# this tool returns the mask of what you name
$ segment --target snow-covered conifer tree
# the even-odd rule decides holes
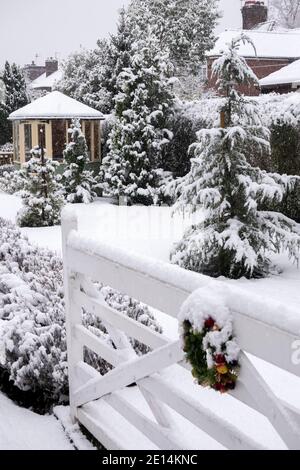
[[[129,66],[121,71],[117,79],[117,85],[119,92],[116,97],[115,116],[115,122],[110,137],[110,152],[103,161],[102,172],[103,188],[109,195],[118,196],[127,196],[132,202],[147,204],[152,203],[161,173],[156,170],[162,165],[162,157],[165,145],[169,142],[171,135],[166,126],[167,118],[173,107],[173,96],[171,79],[172,71],[167,52],[161,50],[159,43],[144,15],[142,23],[138,21],[132,29],[132,38],[129,61]]]
[[[182,75],[182,69],[187,73],[194,73],[199,75],[199,67],[205,60],[205,53],[213,47],[214,41],[214,31],[218,17],[217,4],[217,0],[173,0],[168,2],[164,0],[132,0],[129,7],[129,14],[134,17],[141,19],[143,15],[147,12],[148,19],[159,42],[162,49],[168,49],[170,53],[170,58],[176,70],[176,76]]]
[[[110,66],[111,72],[110,88],[114,97],[118,91],[117,83],[117,79],[119,75],[123,70],[128,68],[130,64],[130,54],[132,39],[132,24],[130,20],[129,14],[124,7],[120,10],[118,24],[117,33],[111,36],[110,40],[109,49],[109,53],[111,68]]]
[[[111,112],[112,107],[113,109],[111,86],[111,77],[114,72],[114,68],[109,54],[110,48],[110,42],[105,39],[97,41],[97,47],[92,50],[82,50],[72,53],[63,64],[63,76],[61,81],[57,84],[56,88],[60,91],[77,100],[106,114]]]
[[[21,69],[14,63],[11,65],[6,61],[2,77],[5,90],[5,99],[0,105],[0,146],[12,140],[12,124],[7,119],[10,113],[28,104],[29,100],[27,92],[25,77]]]
[[[55,174],[58,163],[46,158],[42,158],[41,153],[41,149],[38,147],[32,150],[32,158],[23,166],[24,178],[25,176],[24,188],[21,194],[23,205],[22,209],[18,213],[17,221],[20,226],[32,227],[47,226],[52,226],[60,223],[60,215],[62,206],[64,202],[62,188],[60,181],[61,177]]]
[[[216,277],[222,275],[232,278],[265,276],[270,270],[271,263],[268,255],[286,248],[292,258],[299,259],[300,237],[300,226],[280,213],[260,210],[260,205],[267,201],[280,201],[288,188],[292,186],[297,178],[271,174],[251,166],[246,159],[249,148],[265,150],[269,148],[269,132],[262,124],[254,102],[240,95],[236,89],[237,85],[258,81],[242,57],[237,54],[241,40],[250,41],[244,36],[234,40],[221,57],[215,61],[213,69],[218,78],[220,89],[226,97],[221,108],[221,124],[219,128],[205,129],[198,132],[198,142],[193,145],[194,156],[191,169],[187,176],[182,178],[176,188],[178,197],[177,209],[195,212],[201,208],[205,209],[203,221],[189,228],[182,239],[175,247],[171,255],[171,260],[187,269],[196,271]]]
[[[88,161],[88,150],[85,137],[81,130],[81,126],[79,120],[74,119],[72,123],[72,128],[68,130],[71,134],[71,142],[67,146],[64,152],[64,158],[66,165],[62,180],[64,186],[67,202],[72,203],[90,203],[97,195],[94,190],[97,185],[97,179],[94,177],[93,172],[85,169]]]

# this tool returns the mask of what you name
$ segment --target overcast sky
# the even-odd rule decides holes
[[[1,20],[0,33],[0,67],[4,64],[5,60],[14,61],[21,65],[35,60],[39,63],[43,62],[45,58],[56,55],[60,58],[64,58],[71,52],[78,49],[81,45],[88,48],[94,47],[97,39],[101,37],[107,37],[109,33],[115,31],[118,11],[123,5],[127,5],[130,0],[0,0],[0,16]],[[240,0],[220,0],[220,8],[224,11],[224,16],[218,29],[241,26]]]

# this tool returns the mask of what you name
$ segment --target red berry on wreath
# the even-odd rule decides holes
[[[218,364],[222,364],[226,363],[226,360],[224,355],[222,354],[216,354],[214,357],[215,363]]]
[[[210,318],[206,319],[204,324],[205,328],[206,328],[210,329],[214,327],[215,323],[214,319],[212,317],[208,317]]]

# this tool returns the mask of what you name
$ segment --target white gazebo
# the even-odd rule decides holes
[[[30,158],[30,152],[32,148],[41,144],[40,137],[42,130],[45,137],[44,147],[46,148],[48,158],[51,158],[59,161],[63,161],[63,152],[65,145],[70,139],[70,134],[67,132],[71,125],[72,119],[80,119],[82,130],[85,135],[90,155],[90,161],[101,161],[101,122],[105,119],[102,113],[63,94],[57,91],[55,91],[36,100],[22,108],[12,113],[9,118],[13,123],[14,162],[22,164]]]

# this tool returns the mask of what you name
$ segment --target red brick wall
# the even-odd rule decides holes
[[[32,64],[25,65],[25,66],[23,69],[25,76],[30,80],[28,81],[33,81],[44,73],[45,73],[45,66],[41,66],[35,65],[34,63]]]
[[[247,63],[251,68],[259,79],[263,78],[287,65],[293,61],[293,59],[276,59],[250,58],[246,59]],[[216,79],[212,75],[212,64],[216,58],[216,57],[208,59],[208,76],[207,89],[216,89]],[[259,88],[258,88],[253,85],[251,86],[241,86],[239,91],[249,96],[257,96],[260,92]]]

